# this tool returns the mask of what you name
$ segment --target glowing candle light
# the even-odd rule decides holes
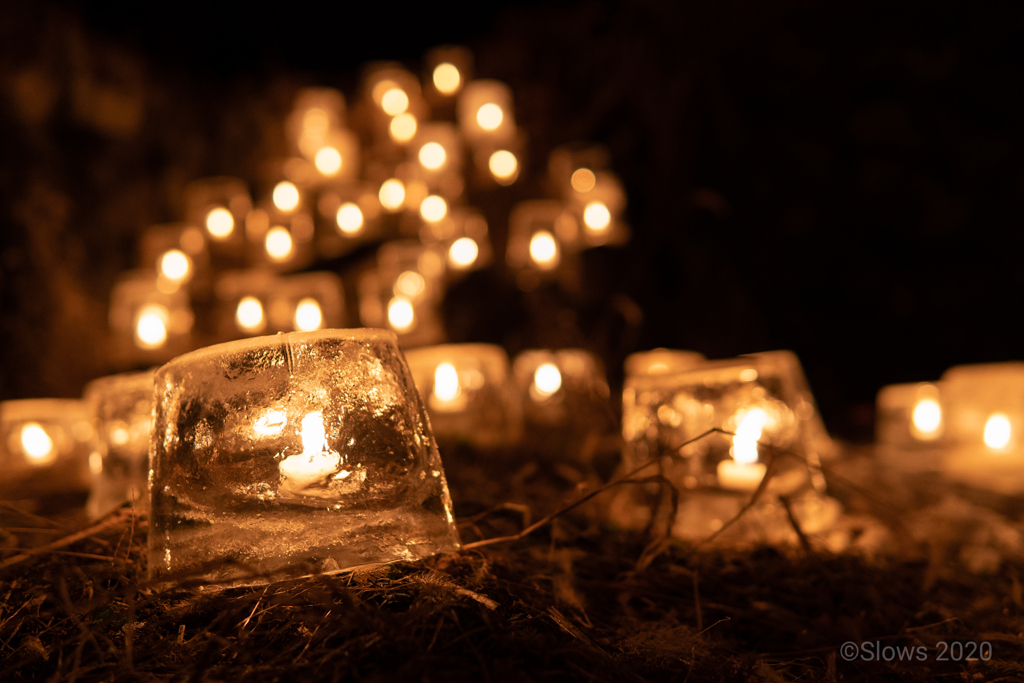
[[[446,201],[441,197],[437,195],[429,195],[420,203],[420,214],[423,219],[428,222],[436,222],[441,220],[447,215],[448,209]]]
[[[267,232],[264,243],[266,253],[272,260],[280,262],[288,259],[292,256],[293,250],[293,241],[291,235],[286,228],[279,226],[275,226]]]
[[[496,131],[502,122],[504,117],[504,113],[499,105],[492,102],[483,104],[477,111],[476,116],[476,121],[481,128],[486,131]]]
[[[940,404],[934,398],[920,398],[913,408],[911,418],[912,428],[916,436],[923,440],[933,440],[941,436],[942,418],[942,410]]]
[[[400,210],[404,203],[406,194],[404,184],[396,178],[392,178],[385,181],[381,186],[379,193],[379,199],[382,207],[390,212],[394,212]]]
[[[1007,415],[1000,413],[994,413],[987,418],[984,428],[983,439],[985,444],[989,449],[997,451],[1005,449],[1010,443],[1012,435],[1012,430],[1010,421]]]
[[[159,269],[162,276],[174,282],[181,282],[187,279],[190,274],[191,268],[190,260],[186,254],[180,250],[176,249],[170,249],[161,256],[159,264]]]
[[[435,88],[441,93],[445,95],[452,95],[458,92],[462,84],[462,77],[457,67],[451,63],[443,62],[435,67],[433,71],[432,78]]]
[[[766,466],[758,461],[758,442],[768,421],[767,415],[763,409],[756,408],[740,413],[730,453],[732,460],[724,460],[719,463],[717,472],[719,484],[724,488],[743,491],[755,490],[760,484],[766,473]]]
[[[222,207],[217,207],[212,209],[207,213],[205,222],[208,233],[215,239],[219,240],[223,240],[229,237],[232,233],[235,226],[235,222],[231,213],[226,209]]]
[[[330,126],[330,119],[328,114],[325,110],[318,107],[309,108],[303,115],[302,120],[303,127],[305,132],[322,137],[326,134]]]
[[[162,347],[167,340],[170,315],[168,310],[165,306],[155,304],[142,307],[138,314],[135,327],[135,342],[138,347],[144,349],[154,349]]]
[[[314,162],[317,169],[320,173],[326,176],[333,176],[338,174],[342,167],[343,162],[342,157],[339,151],[333,147],[327,146],[319,150],[315,155]]]
[[[462,394],[461,386],[457,370],[451,363],[445,362],[438,365],[435,371],[433,390],[428,404],[433,408],[439,410],[451,410],[464,407],[464,400],[461,405],[458,401]]]
[[[283,411],[271,409],[265,412],[254,422],[253,429],[256,434],[262,437],[279,435],[284,429],[287,423],[287,416]]]
[[[409,112],[393,117],[389,125],[389,134],[395,142],[403,143],[408,142],[415,136],[418,126],[416,118]]]
[[[414,309],[410,301],[403,297],[393,297],[389,303],[387,309],[387,314],[389,325],[396,331],[400,333],[404,333],[412,330],[415,326],[416,321]]]
[[[507,150],[498,150],[491,154],[488,163],[489,169],[496,180],[503,181],[514,179],[518,171],[518,162],[514,154]]]
[[[531,393],[542,400],[551,397],[559,391],[562,385],[562,377],[558,367],[551,363],[544,363],[536,369],[531,387]]]
[[[290,212],[296,209],[300,200],[300,195],[297,187],[292,183],[288,181],[280,181],[274,188],[272,194],[272,199],[276,208],[283,212]]]
[[[602,232],[608,229],[611,222],[611,214],[608,208],[603,202],[595,201],[587,204],[584,209],[583,218],[585,226],[590,230],[596,232]]]
[[[539,268],[545,270],[549,270],[557,266],[559,259],[559,251],[557,243],[551,233],[546,231],[537,231],[532,237],[529,244],[529,253],[532,261]]]
[[[321,308],[318,302],[312,298],[303,298],[297,305],[294,317],[294,328],[298,331],[306,332],[320,329],[323,323],[323,316]]]
[[[479,248],[475,240],[469,237],[462,237],[454,241],[448,250],[448,261],[454,268],[463,269],[470,267],[476,262],[479,254]]]
[[[328,446],[322,412],[309,412],[302,418],[300,435],[303,450],[300,454],[287,456],[280,461],[279,468],[281,475],[280,493],[284,495],[322,495],[320,491],[309,490],[313,485],[321,483],[336,474],[341,462],[341,455]]]
[[[444,147],[437,142],[426,142],[420,149],[418,155],[418,160],[423,167],[429,170],[437,170],[443,167],[447,160],[447,154]]]
[[[397,87],[392,87],[383,94],[381,98],[381,107],[385,113],[391,116],[397,116],[404,113],[409,108],[409,98],[405,91]]]
[[[411,300],[415,300],[419,298],[424,294],[426,287],[426,282],[424,278],[420,273],[413,271],[403,271],[396,279],[394,289],[396,295],[405,297]]]
[[[364,223],[364,217],[362,212],[358,205],[352,202],[346,202],[339,207],[336,214],[336,223],[341,232],[347,235],[352,236],[357,234],[362,230]]]
[[[578,168],[571,176],[570,181],[572,188],[579,193],[586,193],[591,191],[595,187],[596,181],[596,175],[590,169],[584,168]]]
[[[241,330],[248,333],[259,333],[265,328],[266,320],[263,307],[259,299],[251,296],[246,296],[240,300],[236,309],[235,317],[236,323]]]
[[[22,428],[20,438],[22,448],[28,462],[33,465],[45,465],[54,461],[56,456],[52,439],[40,423],[31,422],[25,424]]]

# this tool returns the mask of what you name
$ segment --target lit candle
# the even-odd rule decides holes
[[[214,177],[196,180],[187,184],[184,190],[184,199],[186,208],[185,219],[190,223],[199,227],[204,231],[210,251],[222,258],[240,260],[242,255],[243,233],[242,227],[246,216],[252,208],[252,202],[247,185],[239,179],[226,177]]]
[[[736,418],[737,424],[730,453],[733,458],[719,462],[717,466],[718,484],[724,488],[743,491],[752,491],[757,489],[766,474],[766,466],[758,461],[758,441],[769,418],[762,408],[754,408],[738,414]]]
[[[306,332],[324,328],[343,327],[345,320],[343,285],[339,277],[333,273],[317,272],[280,276],[264,271],[237,271],[224,274],[218,281],[216,287],[220,320],[218,328],[219,337],[224,340],[267,333],[295,331]]]
[[[504,83],[494,80],[475,80],[466,83],[458,97],[458,113],[459,125],[466,140],[472,145],[499,143],[513,139],[516,129],[513,113],[511,89]]]
[[[424,60],[425,72],[423,81],[427,84],[424,90],[431,102],[442,107],[449,104],[471,78],[473,59],[472,54],[468,49],[458,46],[445,46],[433,49],[426,54]]]
[[[154,271],[130,271],[121,275],[111,292],[109,319],[115,337],[112,351],[118,365],[128,365],[165,360],[186,350],[190,346],[193,317],[187,290],[182,287],[168,288],[161,275]]]
[[[632,377],[652,375],[661,375],[690,370],[700,365],[705,359],[703,355],[693,351],[660,348],[652,350],[634,353],[627,357],[625,363],[625,372],[627,377]]]

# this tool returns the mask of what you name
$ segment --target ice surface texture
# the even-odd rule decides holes
[[[409,560],[459,548],[446,481],[426,414],[393,333],[377,330],[325,330],[257,338],[209,347],[175,359],[157,371],[153,436],[151,446],[151,491],[150,574],[155,577],[191,572],[211,581],[255,583],[276,576],[342,569],[368,563]]]

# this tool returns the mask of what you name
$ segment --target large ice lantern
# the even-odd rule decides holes
[[[415,559],[460,548],[444,472],[426,414],[393,332],[358,329],[290,333],[220,344],[181,356],[157,370],[151,464],[150,573],[155,578],[186,574],[219,583],[258,583],[277,577],[343,569],[364,564]]]

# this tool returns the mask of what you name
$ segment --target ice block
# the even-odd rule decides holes
[[[408,350],[406,355],[417,387],[426,404],[434,433],[440,441],[466,442],[480,448],[492,448],[510,445],[518,441],[522,431],[522,416],[515,387],[511,380],[509,358],[502,347],[486,344],[448,344]]]
[[[83,399],[90,408],[99,443],[100,465],[92,486],[86,508],[90,517],[97,518],[126,502],[131,502],[134,509],[141,512],[149,510],[148,476],[149,472],[149,449],[152,421],[154,371],[138,372],[100,378],[89,383],[86,387]]]
[[[888,385],[881,389],[876,398],[876,451],[885,468],[905,472],[915,472],[940,471],[942,467],[945,424],[941,395],[942,389],[941,384],[923,383]]]
[[[217,583],[259,583],[275,577],[345,569],[364,564],[414,559],[459,549],[445,476],[426,414],[394,334],[383,330],[355,329],[282,334],[212,346],[177,358],[157,371],[151,461],[152,506],[149,541],[150,571],[154,579],[186,574]]]

